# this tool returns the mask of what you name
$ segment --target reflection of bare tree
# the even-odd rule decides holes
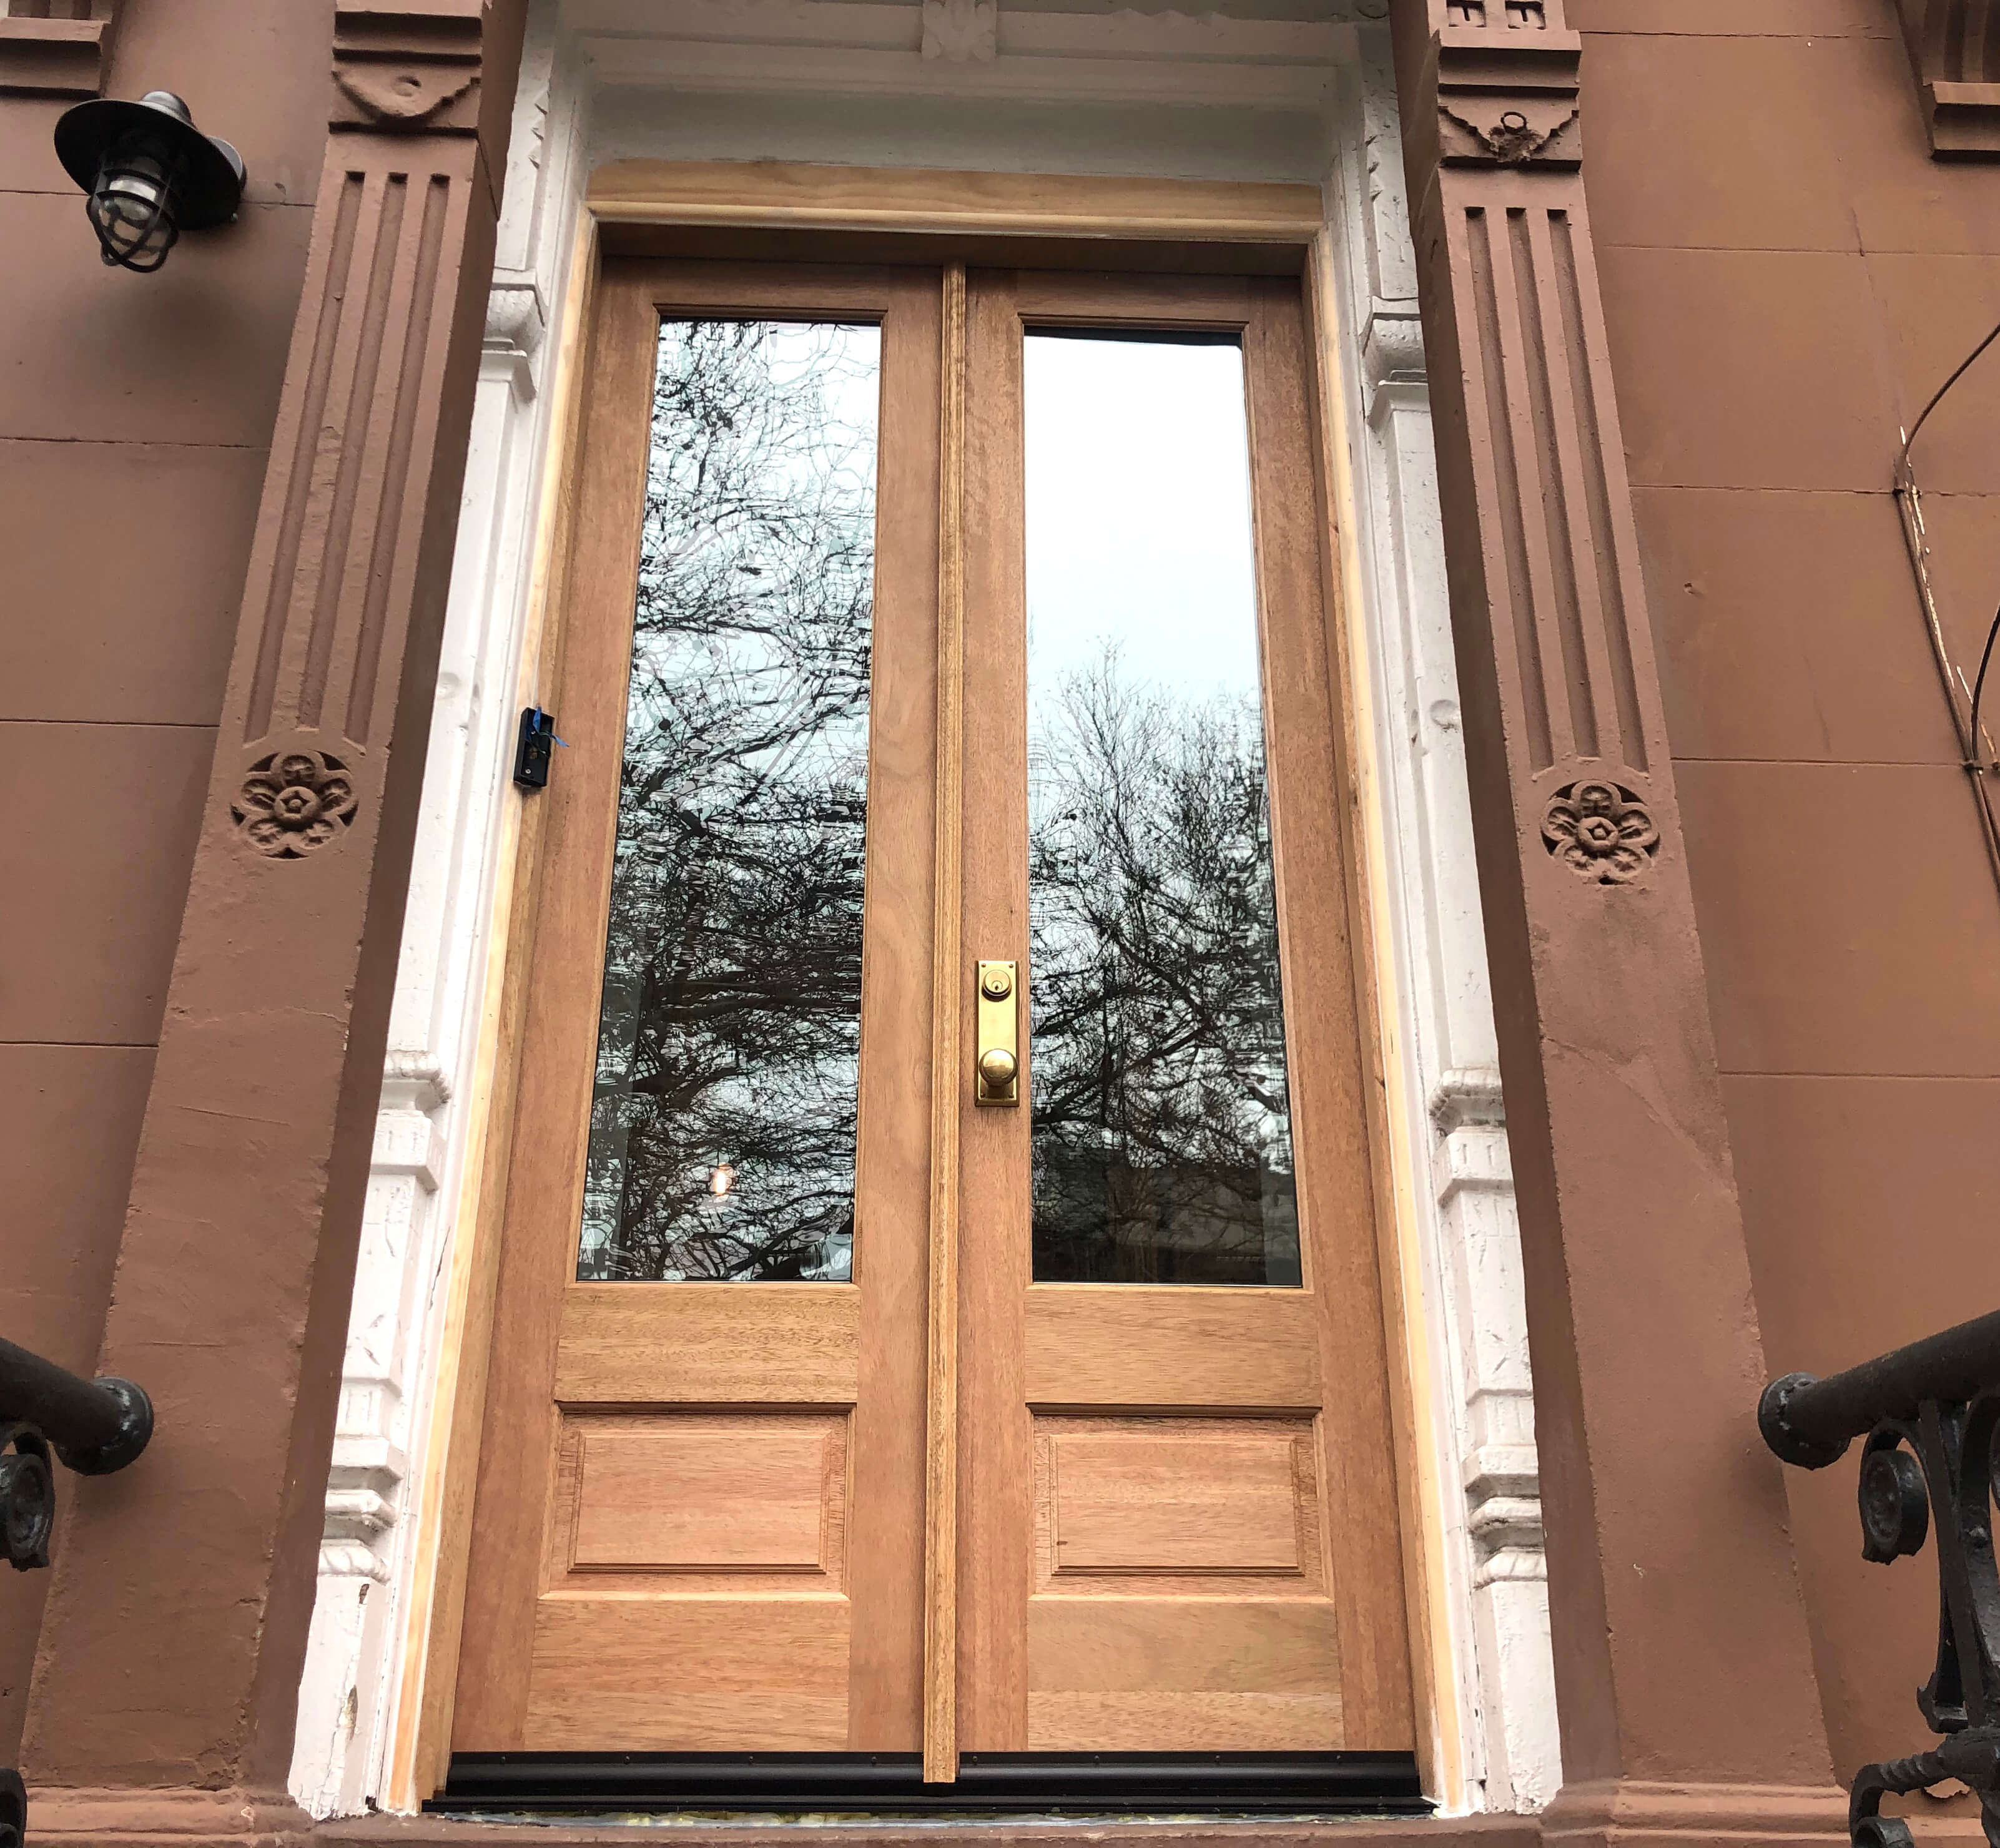
[[[1130,685],[1109,653],[1094,671],[1066,680],[1039,718],[1031,759],[1030,884],[1034,1274],[1044,1280],[1297,1284],[1299,1267],[1269,832],[1261,733],[1255,702],[1179,705]]]
[[[875,329],[669,321],[660,340],[579,1276],[589,1278],[740,1278],[845,1275],[851,1246],[873,550]]]

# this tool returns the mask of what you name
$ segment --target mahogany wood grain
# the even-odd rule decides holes
[[[556,697],[572,748],[540,799],[540,851],[533,900],[535,957],[527,975],[521,1045],[536,1052],[519,1060],[478,1482],[473,1517],[453,1741],[454,1750],[518,1749],[526,1742],[529,1687],[543,1524],[557,1452],[557,1417],[553,1390],[563,1294],[574,1274],[575,1201],[581,1202],[583,1144],[593,1072],[594,1038],[623,734],[654,358],[655,316],[643,296],[605,280],[599,284],[592,371],[578,453],[578,475]]]
[[[1027,1292],[1024,1393],[1038,1410],[1073,1405],[1107,1407],[1311,1409],[1321,1402],[1318,1317],[1311,1298],[1297,1290],[1137,1285],[1099,1286],[1063,1284],[1033,1285]]]
[[[1238,1598],[1086,1599],[1037,1597],[1028,1613],[1031,1667],[1028,1749],[1049,1751],[1114,1749],[1241,1751],[1325,1749],[1348,1735],[1342,1705],[1339,1645],[1333,1612],[1325,1602]]]
[[[1304,316],[1297,281],[626,262],[607,263],[578,464],[559,708],[573,747],[543,799],[520,1040],[536,1051],[519,1070],[454,1741],[458,1749],[917,1749],[933,1777],[951,1775],[958,1750],[1401,1748],[1414,1738],[1355,945],[1339,754],[1341,657],[1329,641],[1329,570]],[[574,1278],[620,772],[653,348],[660,312],[878,320],[884,328],[854,1276],[852,1285],[578,1285]],[[1023,334],[1031,324],[1227,331],[1244,345],[1269,783],[1304,1282],[1300,1290],[1033,1284],[1028,1109],[974,1110],[967,1071],[974,958],[1014,959],[1029,986]]]
[[[745,1404],[759,1402],[850,1406],[859,1397],[863,1306],[859,1290],[825,1284],[614,1283],[571,1284],[564,1290],[553,1396],[564,1405]]]
[[[1301,299],[1297,283],[977,271],[970,279],[967,464],[966,944],[970,953],[1019,961],[1032,993],[1027,929],[1022,340],[1033,326],[1235,333],[1244,348],[1266,728],[1304,1285],[1299,1291],[1030,1284],[1028,1111],[963,1111],[962,1651],[980,1672],[960,1673],[962,1746],[974,1750],[1158,1749],[1407,1748],[1414,1739],[1373,1209],[1335,740],[1323,539]],[[1220,1414],[1290,1412],[1293,1430],[1262,1448]],[[1060,1561],[1064,1495],[1075,1492],[1085,1543],[1079,1579]],[[1293,1532],[1276,1531],[1284,1468],[1291,1469]],[[1102,1421],[1117,1407],[1172,1415]],[[1244,1597],[1264,1574],[1271,1595]]]
[[[961,957],[964,657],[964,480],[966,364],[966,273],[960,263],[943,272],[939,394],[938,585],[936,662],[936,763],[931,1059],[925,1444],[923,1778],[929,1783],[957,1780],[957,1535],[960,1430],[958,1411],[959,1116],[962,1074],[958,993]]]
[[[660,1600],[548,1600],[536,1628],[526,1728],[537,1749],[601,1752],[658,1749],[663,1739],[680,1750],[844,1750],[849,1732],[848,1666],[853,1613],[848,1599],[791,1596]]]
[[[485,1000],[486,1028],[474,1073],[459,1235],[453,1241],[432,1423],[414,1531],[436,1534],[436,1552],[427,1558],[420,1545],[408,1605],[405,1672],[418,1696],[400,1704],[386,1779],[391,1807],[411,1806],[444,1782],[453,1730],[484,1421],[490,1378],[499,1264],[534,944],[544,804],[523,803],[514,812],[511,862],[502,834]],[[565,611],[582,440],[588,416],[599,317],[595,310],[599,265],[594,223],[581,225],[572,256],[551,384],[555,403],[531,571],[523,679],[554,688]]]
[[[457,1749],[915,1748],[921,1732],[924,1347],[929,1020],[907,997],[925,991],[931,965],[938,309],[935,280],[908,272],[609,262],[602,284],[599,349],[581,460],[560,710],[571,747],[549,787],[526,1031],[536,1054],[521,1073],[453,1746]],[[879,321],[883,331],[854,1282],[845,1285],[578,1285],[575,1276],[623,733],[655,347],[661,314]],[[574,1520],[581,1472],[558,1419],[704,1405],[780,1415],[804,1404],[852,1412],[835,1492],[852,1567],[835,1599],[776,1576],[747,1604],[627,1568],[601,1584],[545,1575],[557,1521]],[[599,1506],[599,1524],[644,1517]],[[781,1641],[798,1631],[795,1661]]]
[[[1243,285],[1253,307],[1244,336],[1273,840],[1302,1245],[1307,1284],[1319,1311],[1325,1399],[1321,1434],[1333,1593],[1340,1617],[1344,1722],[1352,1745],[1377,1749],[1411,1749],[1415,1733],[1399,1526],[1391,1513],[1399,1506],[1375,1212],[1374,1162],[1369,1138],[1350,881],[1353,875],[1335,748],[1340,735],[1317,446],[1313,440],[1313,381],[1304,303],[1298,285],[1252,279]]]
[[[671,1574],[673,1594],[840,1593],[848,1590],[848,1417],[845,1413],[703,1413],[657,1415],[607,1414],[565,1420],[543,1572],[543,1590],[641,1597],[659,1593],[658,1574]]]
[[[932,1126],[929,1107],[934,1042],[929,993],[934,952],[938,604],[941,305],[936,273],[908,270],[871,273],[865,286],[880,304],[883,335],[870,713],[855,1272],[861,1300],[860,1360],[852,1448],[849,1749],[918,1749],[923,1725],[926,1354]]]
[[[1318,189],[1311,185],[844,167],[777,161],[750,163],[630,160],[608,164],[591,175],[588,207],[602,222],[778,228],[795,232],[818,227],[852,233],[894,231],[952,232],[991,236],[1304,244],[1318,233],[1324,213]]]
[[[1041,1422],[1037,1458],[1038,1539],[1044,1503],[1049,1579],[1068,1584],[1081,1576],[1196,1573],[1301,1576],[1300,1488],[1314,1486],[1310,1468],[1301,1480],[1293,1454],[1304,1433],[1295,1425],[1245,1422],[1214,1428],[1219,1420],[1155,1420]]]
[[[1030,1210],[1028,1108],[979,1109],[968,1081],[960,1088],[960,1364],[958,1735],[960,1750],[1018,1751],[1027,1749],[1028,1649],[1023,1610],[1032,1572],[1032,1434],[1024,1376]],[[1026,709],[1022,349],[1014,277],[981,272],[968,276],[965,478],[965,678],[962,955],[957,985],[964,1045],[973,1045],[973,961],[1012,960],[1028,974]],[[1031,1052],[1025,1032],[1021,1041],[1020,1094],[1032,1094]]]

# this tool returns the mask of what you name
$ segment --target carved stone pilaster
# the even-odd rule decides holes
[[[1898,0],[1898,9],[1932,152],[1938,158],[2000,155],[2000,43],[1993,33],[1989,8],[1980,0]]]
[[[243,1838],[304,1819],[264,1794],[282,1791],[318,1566],[356,1249],[359,1242],[494,239],[496,203],[487,162],[503,151],[520,34],[520,0],[344,0],[339,10],[330,133],[203,815],[121,1245],[102,1354],[148,1383],[161,1423],[147,1471],[82,1491],[52,1587],[24,1750],[30,1782],[91,1797],[37,1805],[37,1836],[106,1836],[106,1802],[170,1819],[147,1827]],[[339,1561],[353,1566],[390,1517],[400,1459],[385,1448],[345,1483]],[[141,1646],[118,1614],[148,1613]]]
[[[1743,1843],[1844,1834],[1780,1490],[1773,1475],[1742,1468],[1762,1358],[1585,191],[1582,46],[1558,0],[1398,0],[1393,21],[1474,821],[1519,1215],[1564,1781],[1544,1831],[1565,1841],[1682,1839],[1708,1815],[1700,1792],[1724,1790]],[[1533,1513],[1501,1448],[1468,1498],[1477,1543],[1496,1576],[1528,1567]],[[1676,1778],[1673,1804],[1638,1799]]]

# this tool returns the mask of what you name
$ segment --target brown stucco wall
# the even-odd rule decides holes
[[[2000,163],[1949,165],[1930,159],[1891,0],[1569,0],[1584,36],[1585,166],[1763,1340],[1772,1369],[1828,1371],[2000,1302],[2000,907],[1923,633],[1889,487],[1900,430],[2000,314]],[[1851,1464],[1814,1476],[1786,1472],[1831,1743],[1839,1775],[1925,1738],[1911,1692],[1929,1671],[1936,1599],[1929,1557],[1884,1569],[1861,1562]],[[2000,355],[1971,372],[1926,431],[1917,452],[1953,647],[1970,674],[2000,588]],[[1672,1418],[1672,1382],[1661,1381],[1660,1417]]]
[[[158,276],[135,277],[101,265],[76,192],[53,158],[50,133],[64,104],[0,94],[0,812],[5,818],[8,904],[0,976],[0,1333],[85,1371],[96,1357],[215,736],[269,442],[301,278],[325,136],[332,0],[125,0],[106,93],[176,89],[204,128],[235,142],[251,170],[247,206],[237,226],[185,240]],[[0,1586],[0,1763],[14,1763],[47,1573],[7,1574]]]

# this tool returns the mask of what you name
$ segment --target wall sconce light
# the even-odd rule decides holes
[[[105,98],[85,102],[64,112],[54,131],[56,153],[69,175],[89,195],[86,210],[106,262],[144,273],[160,269],[182,231],[207,228],[234,219],[244,189],[246,169],[234,146],[196,130],[186,102],[172,92],[156,89],[135,102]]]

